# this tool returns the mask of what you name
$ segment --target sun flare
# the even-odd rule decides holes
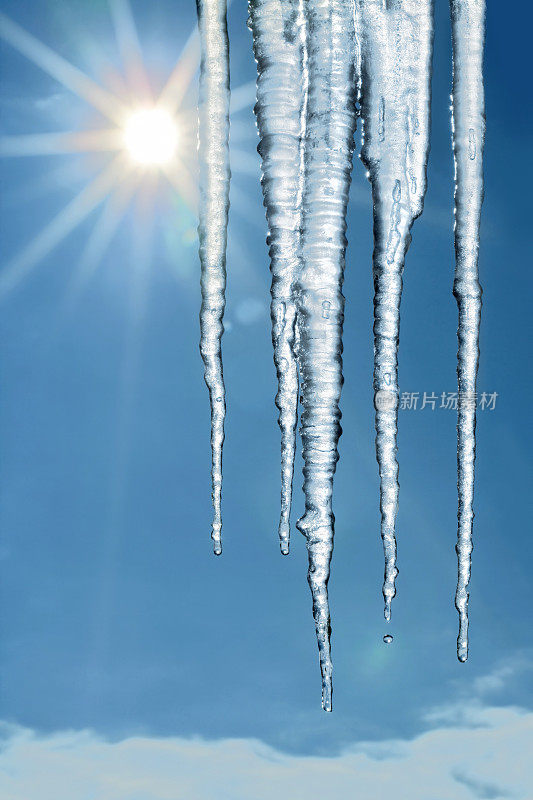
[[[178,141],[178,132],[176,122],[167,110],[160,108],[149,108],[135,111],[129,118],[124,129],[124,141],[127,152],[136,163],[148,166],[154,166],[167,164],[175,157]]]
[[[106,120],[105,126],[61,131],[33,131],[29,134],[0,135],[0,158],[59,156],[91,153],[102,155],[102,166],[56,216],[0,269],[0,300],[26,278],[38,264],[99,207],[104,206],[79,261],[80,286],[97,266],[131,204],[141,200],[151,210],[145,219],[154,219],[154,181],[170,185],[173,197],[195,217],[198,206],[198,184],[196,172],[197,110],[189,91],[200,64],[200,46],[198,32],[195,25],[163,87],[154,93],[154,81],[144,60],[129,0],[109,0],[122,68],[117,74],[119,80],[114,89],[98,83],[0,11],[0,40],[7,43],[69,91],[83,100]],[[250,107],[255,99],[255,80],[234,90],[232,101],[232,114]],[[238,160],[235,169],[256,173],[257,165],[236,149]],[[242,206],[248,214],[249,204],[247,197]],[[238,200],[238,187],[233,186],[234,198]]]

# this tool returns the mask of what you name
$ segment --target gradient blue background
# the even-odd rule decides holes
[[[67,303],[67,290],[100,211],[95,211],[3,299],[1,311],[1,626],[2,718],[42,731],[90,727],[111,738],[133,734],[259,738],[288,752],[333,754],[348,741],[416,735],[425,709],[470,696],[476,679],[506,664],[527,662],[530,656],[531,536],[531,136],[530,73],[526,61],[531,13],[522,2],[519,15],[489,9],[486,56],[486,183],[480,267],[484,296],[478,390],[498,393],[495,410],[478,412],[475,544],[471,590],[471,651],[468,663],[460,666],[455,656],[456,419],[453,410],[401,411],[399,439],[401,498],[398,518],[399,576],[391,626],[395,642],[385,647],[381,589],[383,569],[372,407],[372,215],[369,184],[356,158],[349,212],[345,296],[343,428],[334,497],[336,532],[330,587],[334,673],[334,713],[326,716],[320,708],[320,680],[303,537],[293,531],[290,557],[282,558],[278,549],[279,447],[268,307],[270,286],[252,104],[234,114],[232,199],[228,251],[227,332],[222,342],[228,406],[224,456],[223,557],[213,557],[210,542],[209,407],[198,349],[199,271],[194,216],[161,180],[151,244],[144,241],[143,187],[89,283],[74,305]],[[457,309],[453,297],[453,167],[450,146],[450,36],[448,4],[437,2],[431,150],[425,213],[415,224],[405,270],[400,349],[400,382],[402,391],[455,391]],[[108,154],[3,159],[2,258],[7,262],[57,214],[109,159]],[[3,2],[1,10],[97,80],[104,82],[108,63],[120,67],[110,16],[104,2]],[[5,43],[2,48],[2,136],[107,125],[95,112]],[[153,86],[162,86],[195,24],[194,2],[132,3]],[[229,12],[233,88],[256,79],[244,2],[235,0]],[[529,705],[527,671],[521,670],[492,697],[493,703]],[[300,463],[294,481],[293,521],[303,510]]]

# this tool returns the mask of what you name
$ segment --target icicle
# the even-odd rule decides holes
[[[258,70],[256,115],[260,139],[258,150],[262,158],[262,185],[269,230],[268,240],[272,275],[271,302],[272,336],[278,381],[277,405],[281,432],[281,513],[279,527],[280,548],[283,554],[289,553],[290,528],[289,523],[291,506],[298,396],[298,377],[295,353],[295,326],[296,316],[294,286],[300,263],[300,240],[303,169],[303,130],[305,104],[304,38],[302,0],[251,0],[249,4],[250,22]]]
[[[475,399],[479,351],[479,332],[481,308],[481,289],[478,279],[478,261],[480,218],[483,195],[482,156],[485,124],[482,68],[485,25],[485,0],[451,0],[453,63],[452,123],[455,166],[455,240],[456,262],[454,291],[459,313],[458,342],[458,477],[458,541],[456,549],[458,558],[458,579],[455,602],[460,618],[457,652],[459,661],[466,662],[468,655],[468,589],[471,567],[476,418]]]
[[[375,294],[374,303],[374,383],[376,418],[376,448],[380,477],[381,532],[385,555],[385,576],[383,588],[385,618],[389,621],[397,574],[395,524],[399,494],[397,453],[398,369],[399,314],[404,260],[410,241],[410,230],[414,220],[422,211],[426,185],[426,171],[429,147],[430,89],[433,31],[433,8],[431,0],[405,0],[401,3],[378,0],[358,0],[362,42],[362,90],[363,146],[361,155],[372,185],[374,213],[374,243],[373,266]]]
[[[212,534],[215,555],[221,554],[221,526],[222,449],[224,438],[225,398],[221,354],[221,341],[225,303],[227,223],[228,218],[230,177],[228,140],[229,136],[229,50],[226,17],[226,0],[197,0],[198,22],[202,49],[200,78],[199,119],[200,197],[199,227],[202,303],[200,317],[201,336],[200,348],[205,367],[205,380],[209,390],[211,410],[212,492],[214,512]]]
[[[333,545],[334,521],[332,510],[332,485],[338,456],[337,443],[341,432],[339,402],[342,384],[342,333],[344,300],[342,288],[346,242],[346,211],[351,174],[355,122],[354,25],[352,4],[341,0],[308,0],[304,5],[307,28],[308,105],[305,144],[305,181],[303,201],[302,267],[297,286],[299,345],[298,353],[302,404],[301,430],[304,464],[305,515],[296,525],[307,538],[309,561],[308,581],[311,589],[322,676],[322,703],[324,710],[331,711],[332,669],[330,653],[330,621],[327,587]]]

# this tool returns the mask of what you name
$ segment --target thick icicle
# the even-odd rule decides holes
[[[200,348],[205,367],[205,380],[209,390],[211,410],[212,484],[212,496],[214,511],[212,534],[215,555],[221,554],[221,526],[222,449],[224,437],[225,399],[221,353],[221,341],[225,303],[227,223],[228,218],[230,174],[229,165],[229,49],[226,16],[226,0],[197,0],[198,21],[201,43],[199,114],[200,200],[199,227],[202,303],[200,315],[201,338]]]
[[[330,711],[332,706],[332,667],[330,653],[330,619],[327,588],[334,533],[334,517],[332,511],[333,478],[338,458],[338,440],[341,432],[339,402],[342,384],[342,332],[344,305],[342,290],[346,242],[346,212],[351,174],[355,116],[354,23],[352,3],[341,0],[310,0],[304,3],[307,31],[308,98],[305,143],[305,180],[303,201],[302,266],[297,285],[299,344],[298,352],[302,406],[301,429],[304,463],[305,514],[296,525],[307,538],[309,561],[308,581],[311,589],[322,676],[322,703],[324,710]]]
[[[483,191],[482,156],[485,124],[483,79],[482,74],[485,25],[485,0],[451,0],[453,55],[453,83],[452,106],[453,147],[455,163],[455,240],[456,266],[453,292],[458,304],[459,317],[458,338],[458,486],[458,540],[456,548],[458,559],[458,579],[455,602],[460,618],[457,652],[459,661],[466,662],[468,655],[468,587],[470,579],[472,542],[476,412],[475,399],[479,351],[479,333],[482,291],[478,279],[479,228]]]
[[[373,265],[375,295],[374,302],[374,390],[376,417],[376,448],[380,477],[381,532],[385,555],[385,575],[383,589],[385,617],[389,621],[397,574],[395,526],[399,492],[396,436],[399,394],[397,357],[403,268],[413,222],[421,214],[426,187],[426,171],[429,147],[430,97],[433,26],[433,0],[405,0],[401,3],[382,0],[359,0],[362,54],[362,94],[363,146],[361,156],[372,184],[374,215],[374,242]]]
[[[298,375],[295,354],[295,330],[296,312],[294,294],[295,281],[300,265],[300,241],[303,170],[303,129],[305,121],[304,22],[301,0],[251,0],[249,4],[251,28],[258,70],[256,115],[260,139],[258,150],[262,158],[262,185],[269,230],[268,239],[272,277],[271,299],[272,337],[278,381],[277,405],[281,432],[281,510],[279,533],[281,552],[289,553],[290,528],[289,520],[291,507],[298,397]]]

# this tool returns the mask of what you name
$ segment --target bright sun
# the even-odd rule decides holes
[[[153,108],[149,109],[141,109],[133,113],[127,122],[124,131],[124,138],[126,149],[133,160],[139,164],[148,165],[162,165],[171,161],[175,154],[178,141],[178,134],[176,122],[168,111],[160,108]]]

